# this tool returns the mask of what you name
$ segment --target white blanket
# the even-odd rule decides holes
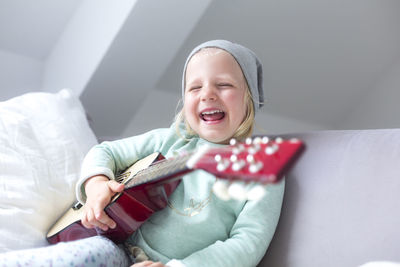
[[[56,94],[44,93],[30,93],[0,103],[0,247],[0,252],[26,248],[38,247],[47,245],[45,234],[57,218],[71,205],[75,198],[74,187],[79,175],[81,161],[86,153],[97,141],[87,122],[84,110],[78,98],[68,90],[63,90]]]

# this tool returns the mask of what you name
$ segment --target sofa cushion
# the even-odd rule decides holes
[[[306,267],[315,266],[334,267],[358,266],[371,260],[383,260],[400,261],[400,140],[400,129],[385,129],[381,130],[323,131],[293,135],[305,141],[306,149],[294,167],[286,177],[285,197],[279,224],[273,240],[267,253],[259,266],[287,266]]]

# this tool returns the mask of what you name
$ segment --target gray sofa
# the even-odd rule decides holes
[[[299,160],[286,177],[285,197],[280,220],[276,233],[265,256],[259,265],[261,267],[321,267],[354,267],[370,261],[391,261],[400,262],[400,129],[384,129],[380,130],[323,131],[293,135],[305,141],[306,148]]]

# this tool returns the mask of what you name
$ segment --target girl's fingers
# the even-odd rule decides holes
[[[101,221],[97,220],[95,215],[92,209],[88,208],[86,211],[86,213],[83,217],[82,219],[82,223],[84,226],[85,227],[90,229],[91,228],[97,227],[103,230],[103,231],[107,231],[108,229],[108,225],[102,223]]]
[[[93,227],[88,221],[88,213],[85,209],[85,211],[81,219],[81,221],[82,225],[86,228],[93,228]]]
[[[124,184],[118,183],[118,182],[114,180],[110,180],[109,182],[108,180],[108,185],[111,190],[111,191],[116,192],[122,192],[124,188]]]
[[[93,214],[90,218],[89,223],[96,227],[97,227],[103,230],[103,231],[107,231],[109,227],[107,226],[109,225],[105,224],[97,218],[104,218],[104,215],[100,214],[103,213],[105,212],[103,211],[99,214],[97,211],[96,213],[93,211],[90,213]]]
[[[113,229],[116,227],[116,223],[106,214],[102,208],[97,206],[94,210],[94,215],[96,220],[100,223],[104,225]],[[102,229],[104,230],[103,227]]]
[[[93,228],[96,226],[92,224],[93,218],[94,220],[94,215],[92,210],[90,209],[86,209],[86,215],[84,215],[85,220],[86,218],[86,224],[90,227],[88,228]]]
[[[123,191],[124,185],[119,183],[114,180],[102,180],[102,177],[93,177],[92,180],[88,180],[86,184],[86,189],[88,197],[86,203],[84,207],[84,213],[81,220],[84,227],[88,228],[92,228],[97,227],[106,232],[109,228],[116,228],[116,222],[110,218],[104,210],[104,209],[110,202],[110,200],[115,193]]]

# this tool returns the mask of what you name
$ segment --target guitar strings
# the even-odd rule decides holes
[[[186,155],[179,158],[173,159],[167,160],[169,159],[159,161],[151,165],[147,168],[140,171],[134,176],[126,183],[126,187],[129,188],[154,180],[154,181],[161,178],[186,169],[186,164],[187,160],[191,155]]]
[[[154,179],[155,180],[161,176],[166,176],[179,170],[183,171],[187,169],[186,164],[187,160],[196,152],[189,152],[184,155],[154,162],[154,163],[145,169],[141,170],[131,177],[131,173],[129,171],[120,173],[116,178],[116,182],[125,183],[126,187],[129,188],[148,182]],[[207,164],[208,163],[215,163],[214,155],[213,151],[218,151],[220,155],[228,152],[232,152],[232,147],[227,146],[229,147],[211,148],[202,158],[202,162]]]

